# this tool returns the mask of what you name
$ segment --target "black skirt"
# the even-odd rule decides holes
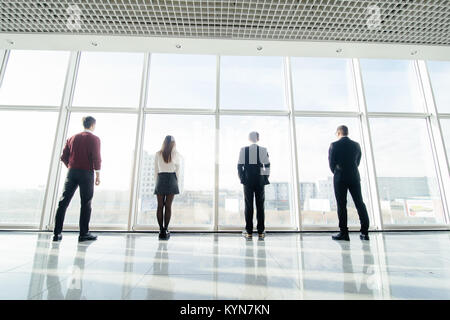
[[[163,195],[175,194],[179,194],[178,182],[177,180],[176,173],[174,172],[162,172],[164,173],[159,173],[157,179],[154,194]]]

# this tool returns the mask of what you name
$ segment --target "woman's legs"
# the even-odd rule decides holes
[[[165,199],[165,195],[159,195],[158,193],[157,198],[157,220],[161,231],[164,227],[163,224],[163,211]]]
[[[164,207],[165,207],[164,222],[164,228],[167,230],[171,217],[171,208],[174,197],[174,194],[169,194],[171,195],[166,195]]]

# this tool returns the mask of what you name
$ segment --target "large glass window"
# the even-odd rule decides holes
[[[419,92],[418,79],[414,66],[414,62],[407,60],[389,60],[361,59],[360,62],[366,100],[368,112],[424,112],[423,100]]]
[[[181,154],[180,176],[178,180],[180,192],[175,198],[173,203],[171,225],[176,226],[210,226],[212,222],[213,210],[215,150],[214,146],[215,136],[215,121],[214,116],[204,115],[147,115],[142,158],[138,208],[139,214],[139,224],[157,226],[156,213],[157,202],[154,193],[156,178],[154,174],[154,157],[156,152],[160,150],[165,136],[171,135],[175,138],[177,151]]]
[[[444,216],[433,159],[426,123],[424,119],[397,119],[375,118],[370,120],[371,132],[373,143],[379,195],[380,197],[383,220],[384,224],[410,224],[415,225],[444,223]]]
[[[318,118],[310,117],[296,119],[297,143],[299,178],[299,195],[302,214],[302,221],[303,225],[322,225],[337,226],[338,222],[336,201],[334,193],[333,178],[333,174],[329,168],[328,155],[329,145],[336,140],[335,132],[338,125],[346,125],[349,129],[349,138],[360,143],[360,133],[358,119],[354,118],[328,118],[322,117]],[[371,211],[368,196],[364,156],[361,160],[359,169],[361,180],[363,199],[370,215]],[[350,193],[348,193],[348,226],[360,224],[358,215]]]
[[[113,226],[118,225],[123,226],[127,224],[129,212],[132,163],[134,155],[137,115],[96,113],[91,115],[97,120],[96,127],[94,134],[100,138],[101,142],[101,148],[102,164],[100,176],[101,182],[99,186],[95,186],[92,205],[91,226],[104,225]],[[68,208],[65,221],[66,225],[73,224],[78,225],[80,205],[79,188],[75,194]],[[82,123],[82,117],[87,114],[76,113],[72,113],[70,117],[70,122],[68,130],[67,139],[83,130]],[[62,169],[58,197],[62,196],[63,185],[67,174],[67,170],[63,164]]]
[[[445,145],[447,153],[447,157],[449,160],[450,162],[450,119],[442,119],[440,120],[442,132]]]
[[[140,97],[141,81],[143,69],[144,53],[98,52],[83,52],[81,56],[73,102],[73,106],[104,107],[138,107]]]
[[[0,104],[5,105],[17,105],[56,106],[60,105],[63,91],[68,64],[69,52],[57,51],[42,51],[12,50],[10,53],[3,82],[0,89]]]
[[[249,57],[221,56],[220,82],[220,106],[224,109],[261,109],[265,110],[270,109],[278,110],[287,108],[285,103],[284,94],[284,88],[283,61],[282,57]]]
[[[38,224],[40,220],[48,175],[49,166],[54,139],[57,117],[57,112],[4,111],[0,111],[0,149],[2,150],[0,160],[0,223],[21,225],[22,224]]]
[[[441,113],[450,113],[450,89],[449,91],[450,83],[450,61],[429,61],[427,63],[433,89],[434,96],[438,111]]]
[[[215,94],[216,88],[216,56],[206,55],[157,54],[152,54],[151,59],[148,98],[148,106],[158,108],[199,108],[214,109],[216,104]]]
[[[248,136],[249,132],[256,131],[260,134],[260,145],[266,147],[268,151],[271,165],[269,178],[270,184],[265,187],[265,218],[267,227],[274,227],[281,226],[294,228],[293,210],[291,198],[292,176],[289,143],[289,122],[287,117],[247,116],[222,116],[220,123],[219,202],[219,224],[223,226],[238,226],[243,228],[245,224],[244,213],[243,187],[240,183],[237,171],[237,166],[240,148],[249,145]]]
[[[347,59],[313,58],[291,58],[292,80],[295,110],[341,111],[353,111],[357,109],[352,71],[351,60]]]

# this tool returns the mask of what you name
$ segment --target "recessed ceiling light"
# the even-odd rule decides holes
[[[176,48],[179,49],[182,47],[180,44],[176,44]]]
[[[258,46],[257,49],[259,51],[260,51],[264,48],[262,46]]]

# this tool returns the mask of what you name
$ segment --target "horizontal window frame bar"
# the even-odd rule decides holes
[[[34,225],[28,224],[24,225],[16,224],[0,224],[0,230],[15,230],[19,231],[22,230],[32,230],[41,231],[39,227],[39,224]]]
[[[213,106],[210,108],[197,107],[193,106],[189,107],[182,107],[158,106],[147,106],[143,109],[146,110],[154,110],[158,112],[162,110],[177,110],[181,112],[184,110],[203,111],[211,112],[215,112],[215,107]]]
[[[406,113],[400,112],[393,112],[391,113],[387,112],[368,112],[367,115],[368,118],[416,118],[425,119],[432,116],[431,114],[427,113],[410,113],[404,112]]]
[[[218,231],[242,231],[245,229],[245,225],[233,226],[226,226],[218,224]],[[265,229],[265,231],[297,231],[299,230],[295,227],[277,226],[279,227],[275,226],[270,227],[266,226]]]
[[[31,105],[0,105],[0,111],[41,111],[46,112],[50,111],[59,112],[60,110],[60,106],[53,106],[35,105],[37,106]]]
[[[214,227],[211,223],[211,226],[172,226],[170,227],[170,231],[214,231]],[[132,230],[135,231],[159,231],[159,226],[155,225],[146,225],[138,224],[133,226]]]
[[[139,108],[121,107],[78,107],[71,106],[66,109],[70,112],[79,113],[83,112],[102,113],[119,113],[134,114],[138,114],[139,112]]]
[[[163,114],[186,115],[195,114],[204,115],[216,115],[216,113],[227,116],[234,115],[277,116],[289,116],[291,111],[275,110],[254,110],[246,109],[226,110],[222,109],[218,111],[211,109],[170,108],[144,108],[144,114]],[[88,107],[72,106],[67,108],[68,111],[78,113],[86,112],[99,113],[114,113],[137,114],[140,112],[139,108],[123,107]],[[359,117],[363,115],[363,112],[351,111],[297,111],[292,114],[296,117]],[[0,111],[30,111],[59,112],[61,106],[26,105],[0,105]],[[379,112],[368,112],[367,115],[370,118],[420,118],[425,119],[434,115],[427,113]],[[437,116],[442,119],[450,118],[450,113],[439,113]]]
[[[337,226],[316,225],[318,226],[310,225],[302,225],[302,231],[322,231],[339,232],[339,228],[337,224],[335,225]],[[360,226],[352,225],[354,226],[348,226],[349,231],[360,231]],[[371,226],[368,231],[380,231],[374,227],[376,226]]]
[[[445,224],[431,225],[425,224],[427,225],[403,225],[385,224],[387,225],[383,225],[383,230],[390,230],[388,231],[397,230],[408,230],[412,231],[429,230],[450,230],[450,226]]]
[[[89,226],[90,231],[120,231],[127,232],[127,225],[126,223],[122,225],[124,226],[114,225],[100,225],[102,224],[97,225],[93,224]],[[79,231],[79,226],[74,224],[65,224],[64,226],[64,230],[62,231]]]
[[[318,111],[294,111],[294,116],[297,117],[349,117],[356,118],[362,116],[362,113],[357,111],[352,112],[336,111],[338,112]]]
[[[166,108],[144,108],[144,114],[163,114],[184,115],[215,115],[216,111],[213,109],[199,109],[177,108],[170,108],[172,109]]]
[[[308,106],[300,108],[296,108],[294,104],[294,112],[345,112],[358,112],[358,106],[356,105],[349,109],[348,106],[336,105],[332,105],[331,107],[323,106],[317,106],[313,107]],[[332,108],[338,108],[338,110],[329,110]]]
[[[248,115],[253,116],[251,115],[260,116],[289,116],[291,111],[287,110],[261,110],[241,109],[231,110],[223,109],[219,109],[218,114],[221,115]]]

